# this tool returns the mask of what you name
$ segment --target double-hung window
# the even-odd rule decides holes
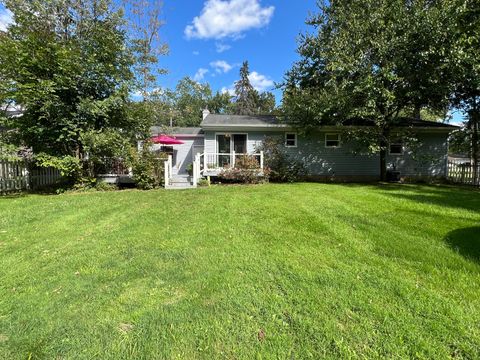
[[[295,133],[286,133],[285,136],[285,146],[288,147],[297,147],[297,134]]]
[[[330,133],[332,134],[327,133],[325,136],[325,147],[328,148],[336,148],[340,147],[340,134]]]

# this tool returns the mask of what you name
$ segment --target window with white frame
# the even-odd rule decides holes
[[[332,133],[330,134],[326,134],[325,137],[325,147],[328,148],[335,148],[340,147],[340,134],[336,134]]]
[[[288,147],[296,147],[297,145],[297,134],[295,133],[286,133],[285,136],[285,146]]]
[[[403,155],[404,148],[403,147],[403,143],[401,142],[397,142],[393,143],[390,143],[389,148],[389,154],[392,155]]]

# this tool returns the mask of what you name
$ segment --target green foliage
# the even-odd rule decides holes
[[[288,155],[283,145],[283,141],[279,138],[273,137],[266,137],[262,142],[262,144],[255,150],[264,152],[264,166],[268,169],[270,182],[294,182],[300,180],[306,173],[305,165],[301,162],[293,159]]]
[[[245,61],[242,65],[240,72],[240,78],[235,84],[235,114],[240,115],[252,115],[257,113],[258,92],[254,89],[250,82],[249,77],[250,73],[249,68],[248,61]]]
[[[132,69],[138,59],[132,55],[122,10],[111,0],[66,1],[60,0],[43,1],[37,0],[6,0],[5,4],[14,14],[15,22],[0,38],[0,77],[2,81],[0,88],[0,103],[20,103],[25,110],[22,117],[12,118],[10,126],[18,130],[17,144],[32,148],[35,153],[43,153],[58,157],[70,156],[81,157],[88,150],[94,155],[94,148],[106,145],[106,138],[114,133],[121,134],[125,139],[134,143],[137,133],[144,133],[149,124],[145,124],[145,117],[137,114],[129,108],[134,76]],[[94,140],[100,142],[96,146]]]
[[[186,169],[187,173],[191,176],[193,173],[193,164],[191,163],[187,165]]]
[[[68,156],[59,157],[51,155],[44,153],[39,153],[34,156],[35,164],[40,167],[51,167],[59,170],[61,175],[72,183],[76,183],[81,178],[82,170],[82,165],[81,161],[76,157],[72,156]]]
[[[344,121],[358,118],[369,119],[373,125],[369,128],[374,136],[368,136],[375,141],[370,148],[380,151],[380,166],[383,179],[385,175],[387,146],[393,135],[392,131],[407,110],[418,114],[420,109],[428,108],[432,111],[445,111],[452,88],[453,69],[451,65],[452,43],[451,30],[455,21],[452,15],[456,4],[449,0],[434,1],[418,0],[407,2],[400,0],[356,0],[347,2],[326,2],[319,5],[319,12],[308,21],[317,31],[301,37],[298,51],[302,57],[287,74],[284,86],[283,108],[286,120],[299,127],[312,128],[323,125],[341,125]]]
[[[223,169],[218,177],[229,182],[235,182],[249,184],[254,184],[264,182],[268,180],[269,172],[268,168],[262,171],[259,167],[258,158],[254,156],[247,155],[243,155],[235,160],[235,167],[231,167]]]
[[[197,185],[200,187],[206,187],[210,186],[210,181],[207,179],[202,178],[202,179],[199,180]]]
[[[164,164],[166,157],[150,150],[151,144],[146,141],[140,151],[132,150],[130,157],[130,161],[133,173],[133,178],[136,183],[137,187],[144,190],[148,190],[164,186]]]
[[[114,191],[118,190],[118,187],[114,184],[110,184],[106,182],[102,181],[100,181],[96,183],[95,188],[98,191],[106,192],[110,191]]]
[[[463,131],[454,138],[457,141],[455,145],[464,148],[468,148],[468,153],[472,156],[474,167],[474,172],[476,175],[480,158],[480,7],[477,0],[465,0],[459,2],[454,14],[456,20],[454,29],[452,36],[455,40],[453,49],[455,69],[455,89],[453,99],[454,105],[463,110],[466,115]],[[465,144],[461,145],[458,141],[463,138]]]

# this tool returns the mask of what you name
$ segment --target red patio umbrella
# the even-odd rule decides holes
[[[168,136],[164,135],[160,135],[151,138],[152,142],[159,144],[169,145],[184,144],[184,142]]]

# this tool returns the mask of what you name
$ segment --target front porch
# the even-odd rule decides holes
[[[247,158],[252,163],[257,165],[250,170],[259,170],[262,174],[264,167],[264,152],[254,153],[237,153],[233,151],[230,153],[197,153],[194,158],[192,169],[191,182],[193,187],[196,187],[200,179],[211,176],[213,177],[218,176],[226,169],[230,168],[241,167]],[[165,188],[172,188],[178,175],[174,175],[172,155],[165,162]]]

